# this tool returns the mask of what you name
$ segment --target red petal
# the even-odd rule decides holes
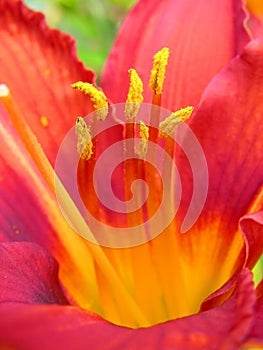
[[[56,235],[48,217],[50,210],[47,199],[52,196],[48,187],[27,151],[19,139],[19,135],[9,121],[8,116],[0,103],[0,147],[3,151],[0,155],[0,216],[1,230],[0,235],[1,241],[6,240],[29,240],[36,241],[40,244],[44,244],[47,248]],[[56,204],[55,198],[51,200]]]
[[[262,330],[263,324],[263,296],[262,296],[257,300],[256,311],[255,320],[250,333],[247,340],[246,347],[247,348],[251,348],[258,347],[262,348],[263,346],[263,334]]]
[[[31,349],[40,348],[56,349],[59,345],[66,349],[83,349],[88,348],[96,350],[104,349],[117,350],[124,348],[128,350],[137,349],[142,347],[149,350],[160,349],[166,350],[171,349],[237,349],[242,345],[253,320],[253,313],[255,301],[255,294],[251,277],[251,273],[245,269],[240,276],[236,290],[230,299],[221,307],[196,315],[172,321],[144,329],[133,330],[112,325],[76,308],[55,306],[44,307],[15,304],[8,305],[2,304],[0,308],[0,327],[2,331],[0,337],[0,344],[12,347],[21,347]]]
[[[102,86],[107,95],[116,103],[125,101],[128,88],[128,69],[132,67],[137,69],[143,80],[145,88],[145,102],[151,102],[151,92],[147,88],[153,55],[165,45],[172,50],[169,61],[163,96],[163,106],[171,110],[187,105],[197,105],[205,87],[214,75],[239,52],[250,39],[244,29],[243,22],[245,17],[241,0],[203,1],[197,4],[195,0],[179,1],[170,0],[166,1],[152,0],[141,0],[128,15],[122,26],[105,67],[102,79]]]
[[[60,278],[67,291],[74,299],[79,304],[86,305],[88,299],[93,296],[92,302],[96,303],[98,299],[96,292],[96,280],[94,274],[93,258],[92,258],[86,241],[70,228],[60,211],[55,197],[50,191],[45,181],[39,172],[34,162],[21,142],[18,142],[19,138],[15,129],[9,122],[8,118],[0,103],[0,148],[2,151],[0,155],[0,241],[32,241],[37,243],[49,250],[59,263],[60,269]]]
[[[13,242],[15,243],[4,243],[0,244],[0,283],[1,287],[0,302],[17,302],[33,304],[65,304],[66,300],[63,294],[58,281],[58,266],[54,259],[42,248],[40,246],[30,243],[23,242],[23,243]]]
[[[252,200],[263,182],[262,165],[263,104],[263,87],[262,83],[263,75],[263,40],[253,40],[245,49],[243,54],[232,61],[230,65],[214,78],[208,86],[202,98],[201,104],[190,125],[200,142],[207,160],[209,176],[209,182],[208,197],[199,223],[206,225],[210,222],[220,222],[219,230],[229,232],[236,230],[239,220],[247,211]],[[186,163],[181,163],[181,173],[183,177],[187,168]],[[182,200],[189,200],[191,193],[186,194]],[[189,171],[185,184],[191,183]]]
[[[261,280],[261,281],[257,287],[256,291],[257,289],[257,295],[260,299],[261,298],[263,297],[263,280]]]
[[[92,72],[86,69],[76,56],[75,42],[71,37],[56,30],[48,29],[42,14],[30,10],[20,1],[0,0],[0,34],[1,38],[0,45],[0,83],[5,83],[9,88],[11,93],[32,129],[35,133],[47,154],[49,159],[53,162],[64,135],[74,124],[76,116],[87,114],[90,110],[89,100],[83,95],[72,90],[70,84],[79,80],[93,82],[94,76]],[[49,125],[41,124],[41,117],[46,117]]]
[[[246,259],[244,240],[239,229],[239,221],[248,211],[252,200],[263,182],[262,163],[263,107],[263,87],[262,83],[263,75],[263,41],[258,39],[248,44],[243,54],[235,59],[211,81],[204,94],[198,109],[190,122],[190,126],[199,140],[207,160],[209,178],[207,199],[200,216],[193,227],[179,238],[182,242],[180,252],[197,273],[198,279],[204,281],[210,279],[212,283],[218,280],[218,284],[214,291],[221,286],[239,270],[244,266]],[[193,189],[193,177],[192,170],[187,159],[183,156],[176,162],[181,178],[183,191],[180,211],[178,211],[177,220],[179,228],[191,201]],[[261,229],[259,224],[254,223],[253,227],[258,227],[258,235]],[[190,142],[186,136],[185,145],[191,147]],[[255,253],[255,259],[259,258],[256,249],[251,256]],[[200,178],[200,190],[203,185],[203,178]],[[254,233],[251,229],[247,231],[247,236]],[[192,149],[193,155],[196,149]]]
[[[257,261],[263,253],[263,211],[257,213],[245,216],[241,219],[240,223],[240,227],[245,236],[248,250],[247,255],[248,256],[247,265],[249,268],[253,268]]]

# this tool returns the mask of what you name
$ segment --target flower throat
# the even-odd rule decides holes
[[[158,155],[155,150],[148,146],[159,143],[173,160],[175,146],[173,138],[169,136],[174,133],[177,126],[191,116],[194,107],[186,107],[167,116],[164,120],[160,121],[159,110],[169,55],[169,48],[164,48],[155,54],[149,82],[149,86],[153,95],[149,123],[136,119],[143,104],[143,83],[135,69],[129,69],[130,84],[123,114],[122,123],[101,133],[95,133],[98,125],[106,122],[108,118],[114,118],[114,108],[109,104],[105,95],[91,84],[83,82],[75,82],[72,87],[83,92],[88,95],[93,105],[95,116],[97,121],[90,126],[83,117],[77,117],[75,128],[79,158],[77,173],[79,193],[84,204],[88,211],[96,220],[105,224],[113,231],[120,228],[123,236],[130,229],[143,228],[143,233],[145,237],[143,244],[122,248],[102,247],[103,251],[119,277],[132,303],[122,300],[113,281],[106,277],[103,272],[103,266],[95,265],[96,287],[97,293],[95,306],[88,309],[99,314],[104,318],[116,324],[135,328],[153,325],[162,322],[179,317],[185,316],[198,311],[201,299],[196,300],[191,306],[188,302],[182,302],[184,294],[184,288],[179,288],[175,281],[173,267],[178,266],[179,246],[177,241],[174,219],[155,239],[151,238],[151,226],[146,223],[153,217],[161,205],[164,182],[169,183],[171,194],[170,208],[166,208],[163,214],[163,221],[166,214],[173,206],[173,192],[172,169],[168,162],[163,159],[162,174],[156,170],[151,160],[157,161]],[[104,205],[98,197],[98,189],[101,183],[96,183],[96,177],[94,173],[97,162],[110,145],[119,141],[124,141],[123,154],[123,161],[114,169],[113,177],[118,179],[113,186],[120,200],[126,203],[127,212],[119,212]],[[136,187],[135,191],[131,191],[132,183],[139,179],[143,180],[148,186],[149,190],[146,196],[144,185],[140,184]],[[133,208],[131,203],[135,196],[143,206]],[[177,271],[176,281],[183,280],[181,272]],[[143,197],[147,197],[143,203]]]

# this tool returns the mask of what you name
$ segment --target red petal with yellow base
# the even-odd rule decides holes
[[[111,350],[118,350],[122,348],[126,350],[134,350],[142,347],[148,350],[168,350],[173,348],[190,350],[197,349],[238,349],[244,342],[253,323],[254,308],[256,299],[250,272],[244,269],[239,278],[236,289],[230,299],[220,307],[203,313],[143,329],[134,330],[122,327],[118,327],[104,321],[93,315],[74,307],[48,306],[37,306],[13,303],[0,305],[0,327],[2,331],[0,335],[0,345],[12,348],[21,347],[29,349],[44,348],[54,350],[61,346],[66,350],[74,348],[79,349],[89,348],[96,350],[106,349]]]

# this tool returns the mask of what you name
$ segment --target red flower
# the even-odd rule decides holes
[[[154,102],[172,110],[189,105],[197,106],[189,124],[201,145],[207,161],[209,178],[207,199],[200,217],[187,234],[171,236],[171,229],[165,231],[149,243],[125,249],[107,248],[95,245],[77,235],[70,227],[60,212],[54,193],[53,168],[61,142],[78,115],[85,115],[94,110],[89,98],[71,89],[70,84],[79,80],[94,83],[94,75],[76,59],[73,39],[57,31],[48,29],[41,14],[30,11],[18,0],[0,0],[0,81],[8,86],[10,95],[1,87],[0,122],[1,169],[0,178],[1,236],[0,273],[0,343],[2,347],[33,349],[55,349],[60,346],[66,349],[135,349],[142,346],[147,349],[236,349],[243,345],[263,345],[262,324],[262,282],[255,292],[250,271],[262,253],[263,241],[262,157],[263,75],[263,39],[253,39],[247,26],[251,25],[254,35],[261,31],[246,17],[241,1],[183,1],[140,1],[127,17],[120,31],[105,67],[102,82],[103,91],[113,103],[125,102],[128,86],[127,69],[135,66],[145,85],[144,102],[151,102],[150,92],[145,89],[151,68],[153,54],[166,45],[171,51],[162,98],[154,96]],[[179,151],[176,162],[182,179],[183,196],[174,231],[183,220],[192,195],[192,176],[186,160]],[[95,312],[104,318],[122,326],[117,326],[90,312]],[[135,329],[137,324],[149,327]]]

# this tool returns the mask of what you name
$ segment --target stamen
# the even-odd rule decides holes
[[[136,154],[139,155],[140,158],[144,158],[147,152],[148,148],[149,130],[149,129],[145,124],[144,122],[140,121],[138,124],[139,128],[139,132],[140,140],[138,145],[136,149]]]
[[[90,131],[90,129],[82,117],[77,117],[76,122],[75,131],[78,138],[77,149],[78,152],[80,156],[83,160],[89,160],[91,157],[93,153],[93,146],[92,139]]]
[[[149,86],[152,91],[154,95],[161,95],[162,93],[163,85],[165,77],[167,62],[168,64],[169,53],[169,49],[165,47],[159,51],[154,55],[153,68],[152,68],[150,77]]]
[[[143,100],[142,91],[143,93],[143,84],[141,79],[137,73],[135,69],[129,69],[128,71],[130,78],[130,84],[128,93],[126,101],[125,111],[126,119],[130,121],[131,120],[135,118],[138,112],[140,105],[140,104]]]
[[[71,84],[71,87],[80,90],[78,91],[82,91],[86,94],[88,94],[95,110],[97,112],[96,116],[98,120],[105,120],[106,117],[108,113],[108,104],[107,99],[104,93],[93,86],[92,84],[79,81],[73,84]]]
[[[180,123],[185,121],[189,119],[194,109],[194,107],[189,106],[185,108],[183,108],[173,113],[160,123],[160,136],[162,137],[166,137],[171,136],[174,132],[176,128]]]

